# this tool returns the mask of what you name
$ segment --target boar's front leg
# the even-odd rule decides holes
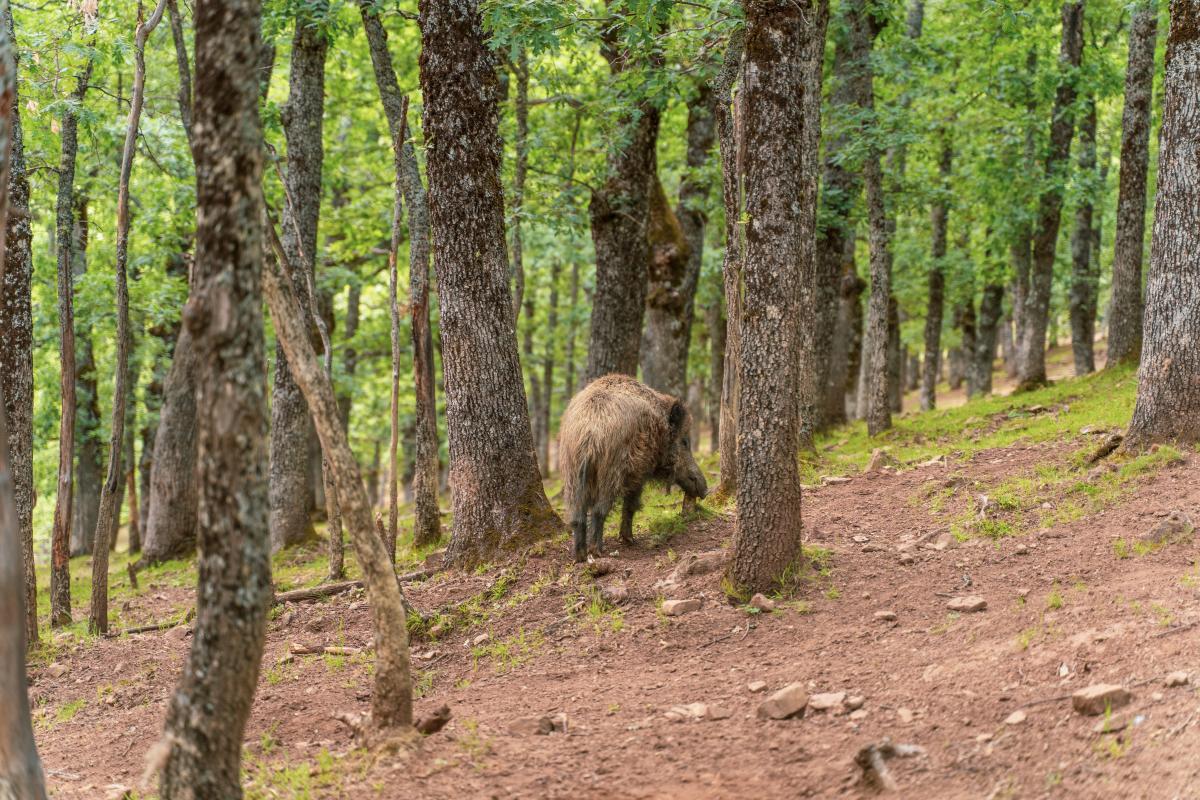
[[[627,493],[623,500],[622,518],[620,529],[620,540],[623,544],[630,545],[634,544],[632,528],[634,515],[642,508],[641,496],[643,487],[639,487]]]

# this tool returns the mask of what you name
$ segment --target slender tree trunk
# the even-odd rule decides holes
[[[91,633],[106,633],[108,628],[108,555],[110,539],[115,537],[120,511],[120,484],[124,477],[122,455],[125,449],[125,429],[129,379],[129,353],[131,341],[127,276],[129,229],[129,186],[144,96],[145,70],[144,55],[146,40],[161,20],[165,11],[166,0],[160,0],[145,22],[139,20],[135,36],[135,55],[136,67],[118,189],[116,261],[116,299],[118,318],[117,341],[117,358],[107,476],[102,490],[92,560],[92,589],[88,628]]]
[[[360,320],[361,286],[358,282],[352,282],[347,293],[347,308],[343,336],[346,342],[343,348],[343,372],[352,383],[357,371],[357,352],[354,343]],[[337,517],[329,520],[328,530],[329,542],[328,557],[329,561],[328,580],[332,582],[343,580],[345,576],[344,565],[344,547],[340,513]],[[349,436],[353,391],[345,391],[337,398],[340,424]],[[331,507],[337,508],[336,499]]]
[[[428,202],[412,142],[407,135],[407,101],[400,92],[387,43],[387,35],[373,1],[360,0],[360,9],[369,46],[377,85],[388,122],[396,158],[397,180],[401,185],[408,211],[410,291],[410,317],[413,341],[413,359],[416,430],[414,461],[414,546],[424,547],[441,539],[440,516],[438,502],[440,464],[436,412],[436,392],[432,329],[430,321],[430,289],[429,284],[430,234]],[[388,475],[394,471],[396,462],[394,453]]]
[[[720,445],[721,395],[724,382],[724,374],[726,339],[726,324],[722,314],[722,304],[720,298],[716,298],[705,310],[706,325],[710,338],[710,382],[708,392],[708,419],[710,427],[710,447],[713,452],[718,452]]]
[[[196,622],[188,662],[169,706],[162,745],[165,755],[160,785],[162,800],[241,797],[240,766],[244,731],[259,674],[267,610],[271,600],[267,423],[261,280],[263,262],[261,214],[262,132],[258,116],[261,9],[256,0],[199,0],[195,7],[196,74],[194,156],[197,169],[197,218],[194,292],[185,313],[184,338],[192,338],[198,358],[197,399],[199,514],[199,585]]]
[[[1107,364],[1113,365],[1138,359],[1141,351],[1143,329],[1142,272],[1152,96],[1158,15],[1158,0],[1144,0],[1135,8],[1130,28],[1122,123],[1120,170],[1114,249]]]
[[[313,272],[319,220],[323,150],[324,77],[328,40],[325,34],[302,13],[296,19],[292,47],[288,101],[280,114],[287,143],[287,199],[282,220],[282,239],[292,268]],[[304,542],[316,536],[310,515],[315,499],[310,482],[310,447],[314,434],[304,400],[293,378],[281,346],[277,345],[275,373],[271,407],[271,524],[272,548],[277,550]],[[315,308],[318,300],[306,297],[309,282],[304,275],[295,275],[303,309]],[[310,331],[316,326],[314,316],[305,310]]]
[[[1072,273],[1069,301],[1069,308],[1075,375],[1080,376],[1095,371],[1094,350],[1093,346],[1099,274],[1092,272],[1093,261],[1091,251],[1094,233],[1093,218],[1093,197],[1097,192],[1096,147],[1096,110],[1094,97],[1088,97],[1085,104],[1086,110],[1079,126],[1080,152],[1078,165],[1080,178],[1085,184],[1084,195],[1079,201],[1075,214],[1075,225],[1071,235]]]
[[[580,269],[578,261],[572,261],[569,293],[571,314],[568,316],[564,358],[565,362],[565,371],[564,396],[567,402],[574,396],[576,385],[576,368],[575,351],[578,328],[576,314],[579,307]]]
[[[190,147],[192,143],[192,95],[191,76],[182,16],[179,11],[177,0],[167,0],[168,15],[176,57],[176,63],[179,82],[177,97],[181,121]]]
[[[1016,375],[1016,347],[1013,332],[1013,315],[1011,309],[1006,311],[1000,325],[999,338],[1000,351],[1006,374],[1010,378]]]
[[[1157,189],[1143,337],[1136,403],[1127,436],[1126,446],[1136,449],[1160,441],[1200,442],[1200,279],[1200,173],[1198,169],[1196,143],[1200,136],[1200,6],[1193,0],[1171,0],[1164,85],[1163,118],[1160,136]]]
[[[526,50],[522,47],[518,52],[514,71],[516,90],[514,102],[515,132],[515,155],[513,184],[512,235],[510,277],[513,284],[512,306],[514,319],[519,321],[524,299],[526,279],[523,260],[523,243],[521,231],[528,158],[528,96],[529,70]]]
[[[81,106],[89,84],[94,63],[89,57],[79,77],[69,105],[64,112],[62,124],[56,224],[60,345],[61,383],[61,413],[56,501],[51,548],[51,627],[58,627],[71,623],[69,543],[72,520],[74,439],[76,410],[75,379],[75,357],[71,237],[73,229],[74,179],[77,150],[78,115],[75,110]]]
[[[38,642],[37,610],[32,515],[35,498],[33,471],[33,417],[34,395],[33,377],[32,268],[32,219],[30,213],[30,189],[26,170],[15,59],[14,29],[10,6],[4,3],[0,21],[0,37],[5,37],[0,54],[0,64],[4,66],[5,89],[12,93],[10,98],[0,97],[9,107],[9,127],[8,185],[0,189],[7,192],[8,213],[0,222],[5,226],[6,248],[0,267],[4,276],[0,283],[0,372],[5,378],[0,413],[7,413],[8,436],[0,435],[0,448],[7,443],[14,504],[11,519],[18,542],[5,542],[0,560],[16,567],[15,546],[19,546],[22,579],[6,573],[3,579],[23,586],[25,620],[24,633],[27,644],[32,645]],[[6,628],[1,637],[17,644],[15,632]],[[0,697],[10,697],[6,692],[0,691]]]
[[[744,233],[741,217],[743,203],[741,101],[733,99],[732,88],[742,69],[743,39],[739,36],[730,40],[716,85],[718,99],[717,124],[722,167],[722,192],[726,224],[722,275],[726,309],[726,329],[719,429],[719,460],[720,482],[715,494],[722,498],[735,497],[738,484],[738,415],[742,303],[742,271],[745,258]]]
[[[403,192],[401,176],[400,149],[402,142],[398,140],[394,145],[394,159],[396,166],[391,234],[388,259],[388,306],[389,310],[391,371],[389,417],[389,446],[388,515],[385,544],[390,563],[395,564],[398,534],[399,492],[396,468],[400,455],[399,449],[400,427],[399,411],[400,397],[401,343],[398,264],[403,208]]]
[[[1073,127],[1073,108],[1076,97],[1076,75],[1082,59],[1084,0],[1067,0],[1062,8],[1062,40],[1059,60],[1060,76],[1052,116],[1049,145],[1045,163],[1046,183],[1039,199],[1036,230],[1033,242],[1033,259],[1029,294],[1022,312],[1026,318],[1023,326],[1018,375],[1018,389],[1026,390],[1047,384],[1045,364],[1046,334],[1049,320],[1054,261],[1063,201],[1063,171],[1068,167]]]
[[[737,507],[735,540],[729,575],[735,585],[745,591],[770,591],[800,554],[801,545],[801,488],[797,466],[798,405],[795,399],[799,327],[801,263],[808,240],[815,241],[815,192],[809,190],[805,167],[814,168],[816,159],[796,145],[813,146],[816,138],[808,136],[805,94],[813,88],[806,79],[806,53],[811,37],[817,37],[821,12],[814,2],[802,5],[794,0],[752,0],[746,3],[745,55],[747,80],[744,85],[746,211],[753,224],[746,226],[745,301],[740,377]]]
[[[537,467],[517,351],[515,324],[506,277],[499,139],[497,127],[498,95],[494,56],[487,44],[477,0],[421,0],[420,21],[423,43],[420,65],[428,153],[430,221],[437,244],[434,255],[440,290],[444,372],[455,529],[446,555],[449,563],[468,565],[488,560],[499,549],[512,549],[560,531],[563,525],[548,504]],[[632,361],[636,367],[636,339]]]
[[[996,357],[997,337],[1003,311],[1004,285],[991,283],[984,288],[979,310],[975,352],[972,366],[974,374],[972,385],[974,394],[985,395],[992,393],[993,383],[993,365]]]
[[[542,384],[544,395],[541,407],[541,414],[537,422],[538,432],[537,439],[540,449],[540,460],[543,467],[543,477],[549,477],[552,470],[552,464],[550,456],[551,422],[554,390],[554,363],[558,321],[558,287],[561,268],[559,261],[554,260],[551,265],[547,317],[546,336],[542,361]]]
[[[641,340],[642,379],[651,387],[675,397],[684,397],[687,381],[687,364],[695,296],[702,262],[704,233],[707,216],[702,205],[708,189],[697,173],[705,166],[715,138],[712,86],[705,84],[688,103],[686,170],[680,182],[678,206],[671,211],[657,173],[651,180],[650,215],[650,254],[644,331]]]
[[[338,507],[344,511],[366,587],[375,635],[375,682],[372,697],[372,723],[382,728],[407,727],[412,724],[412,688],[404,601],[394,570],[394,559],[376,532],[359,467],[341,423],[330,377],[322,368],[310,342],[308,324],[290,277],[295,271],[271,258],[263,277],[263,288],[277,332],[312,415],[335,486]],[[267,226],[279,260],[286,257],[285,249],[275,238],[273,226]]]
[[[834,323],[833,345],[827,389],[825,418],[830,425],[844,423],[847,418],[848,396],[854,396],[861,357],[861,338],[862,320],[861,295],[866,285],[858,276],[854,259],[855,237],[852,231],[843,244],[843,258],[839,288],[837,314]]]
[[[888,309],[887,348],[887,387],[888,405],[891,412],[899,413],[902,409],[903,390],[902,386],[904,353],[902,347],[900,332],[900,325],[901,321],[898,303],[893,295],[889,300]]]
[[[1014,360],[1009,373],[1009,377],[1016,377],[1023,362],[1022,350],[1028,319],[1026,311],[1031,287],[1033,226],[1023,213],[1028,203],[1027,192],[1022,191],[1019,196],[1022,213],[1018,216],[1010,249],[1014,278],[1012,288],[1012,314],[1015,332]],[[1038,97],[1036,89],[1038,57],[1036,48],[1030,47],[1027,53],[1025,78],[1023,88],[1025,102],[1024,149],[1020,175],[1015,184],[1026,188],[1030,180],[1035,175],[1037,153],[1034,121],[1038,108]]]
[[[104,460],[96,369],[90,325],[75,320],[75,351],[76,355],[75,386],[76,403],[74,491],[70,544],[71,557],[91,553],[104,474]],[[87,272],[89,235],[88,200],[82,191],[76,190],[70,252],[74,286]]]
[[[949,134],[943,130],[939,163],[940,193],[931,206],[931,261],[928,277],[928,294],[924,332],[924,360],[920,392],[920,409],[926,411],[936,408],[936,387],[940,369],[941,335],[944,312],[944,293],[945,281],[944,262],[947,250],[947,236],[950,184],[953,155],[953,148]]]
[[[538,371],[534,351],[534,316],[535,312],[534,293],[536,286],[524,295],[524,305],[526,317],[522,343],[522,353],[523,363],[528,366],[529,394],[529,412],[532,428],[533,439],[536,461],[542,451],[540,433],[540,420],[542,416],[543,400],[541,377]],[[539,475],[543,474],[549,466],[543,462],[539,462]]]

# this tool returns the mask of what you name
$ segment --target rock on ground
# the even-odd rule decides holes
[[[1131,693],[1122,686],[1109,684],[1095,684],[1076,691],[1072,696],[1072,704],[1075,711],[1081,714],[1095,716],[1124,706],[1129,703],[1132,698]]]
[[[803,684],[799,683],[792,683],[775,692],[760,704],[757,711],[758,718],[780,720],[802,715],[808,703],[808,695]]]

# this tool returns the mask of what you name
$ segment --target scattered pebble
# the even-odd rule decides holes
[[[912,565],[916,563],[916,558],[910,553],[905,553],[900,555],[899,562],[900,564],[905,566]]]
[[[983,597],[975,595],[969,596],[960,596],[951,598],[947,603],[947,608],[953,611],[967,613],[983,611],[987,608],[987,601]]]
[[[1028,545],[1021,543],[1016,545],[1013,552],[1017,555],[1024,555],[1028,554],[1029,550]]]
[[[808,695],[803,684],[799,683],[791,683],[774,693],[760,704],[757,710],[757,716],[761,719],[769,719],[780,720],[802,715],[808,703]]]
[[[1022,710],[1016,710],[1009,715],[1005,720],[1005,724],[1012,726],[1019,725],[1025,722],[1027,717],[1026,713]]]
[[[847,709],[854,711],[860,709],[865,703],[865,698],[860,695],[854,695],[846,698],[845,704]]]
[[[668,600],[664,601],[662,607],[663,613],[667,616],[680,616],[700,609],[701,605],[701,600],[697,598],[690,598],[681,600]]]
[[[1095,684],[1076,691],[1072,696],[1072,704],[1075,711],[1081,714],[1095,716],[1124,706],[1129,703],[1132,698],[1131,693],[1122,686],[1109,684]]]
[[[911,724],[915,718],[914,712],[904,706],[897,709],[897,715],[900,721],[905,724]]]
[[[1106,716],[1098,721],[1092,728],[1094,733],[1102,734],[1119,732],[1127,727],[1128,723],[1128,719],[1123,715],[1116,715],[1114,716]]]
[[[850,483],[852,479],[842,476],[822,476],[821,481],[822,485],[841,485]]]
[[[750,605],[755,608],[763,612],[770,612],[776,610],[776,602],[760,593],[756,593],[750,600]]]
[[[874,613],[874,619],[881,621],[893,621],[897,619],[897,614],[891,610],[881,610]]]
[[[472,646],[478,647],[484,644],[490,640],[490,634],[486,633],[480,634],[471,640]]]
[[[859,721],[866,718],[869,713],[866,709],[859,708],[852,711],[849,715],[849,719],[855,721]]]
[[[620,605],[624,603],[628,600],[629,594],[627,587],[622,584],[612,584],[601,588],[601,598],[606,602],[612,605]]]
[[[1165,680],[1165,684],[1168,688],[1188,685],[1190,682],[1190,675],[1185,671],[1175,671],[1168,674]]]
[[[814,693],[808,700],[808,707],[815,711],[824,711],[837,709],[842,705],[846,696],[845,692]]]

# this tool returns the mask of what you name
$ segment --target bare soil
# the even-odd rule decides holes
[[[727,515],[704,519],[654,547],[643,533],[637,548],[616,554],[616,572],[594,580],[597,585],[624,583],[629,593],[619,613],[578,607],[594,581],[569,561],[565,542],[478,575],[442,574],[407,590],[420,610],[447,609],[484,591],[482,623],[456,626],[441,639],[414,641],[414,662],[425,679],[419,712],[447,703],[454,715],[447,728],[413,746],[363,752],[332,714],[368,710],[370,657],[287,656],[290,645],[364,646],[371,640],[368,611],[360,594],[286,608],[272,622],[245,753],[252,797],[510,798],[747,798],[860,796],[875,793],[853,759],[861,747],[886,740],[923,747],[924,755],[887,761],[902,798],[1200,798],[1200,554],[1192,538],[1144,555],[1119,558],[1112,542],[1142,536],[1173,509],[1200,520],[1200,484],[1193,461],[1146,477],[1117,506],[1053,529],[932,549],[937,535],[948,530],[947,513],[931,510],[931,489],[957,487],[953,502],[976,503],[975,489],[1047,463],[1065,463],[1078,442],[984,451],[965,461],[854,476],[848,483],[815,488],[805,494],[805,543],[829,550],[827,575],[813,570],[775,612],[754,614],[725,600],[718,571],[691,576],[674,588],[655,588],[685,555],[728,548],[734,531]],[[136,786],[190,644],[187,628],[80,645],[52,667],[34,669],[32,693],[38,709],[38,741],[55,798],[103,798],[110,784]],[[755,712],[765,696],[796,681],[814,692],[860,694],[863,714],[837,708],[780,721],[760,721]],[[1113,714],[1127,726],[1116,734],[1094,732],[1098,719],[1073,712],[1070,693],[1096,682],[1120,684],[1134,693],[1131,704]],[[147,618],[184,600],[185,590],[153,587],[132,603]],[[545,735],[511,731],[517,721],[562,714],[566,729]],[[659,598],[701,598],[701,609],[675,618],[661,614]],[[981,595],[988,608],[975,614],[948,611],[950,598]],[[673,706],[706,703],[709,718],[679,720]],[[1181,669],[1192,684],[1167,688],[1164,676]],[[1019,709],[1025,720],[1005,723]],[[763,694],[747,687],[765,681]]]

